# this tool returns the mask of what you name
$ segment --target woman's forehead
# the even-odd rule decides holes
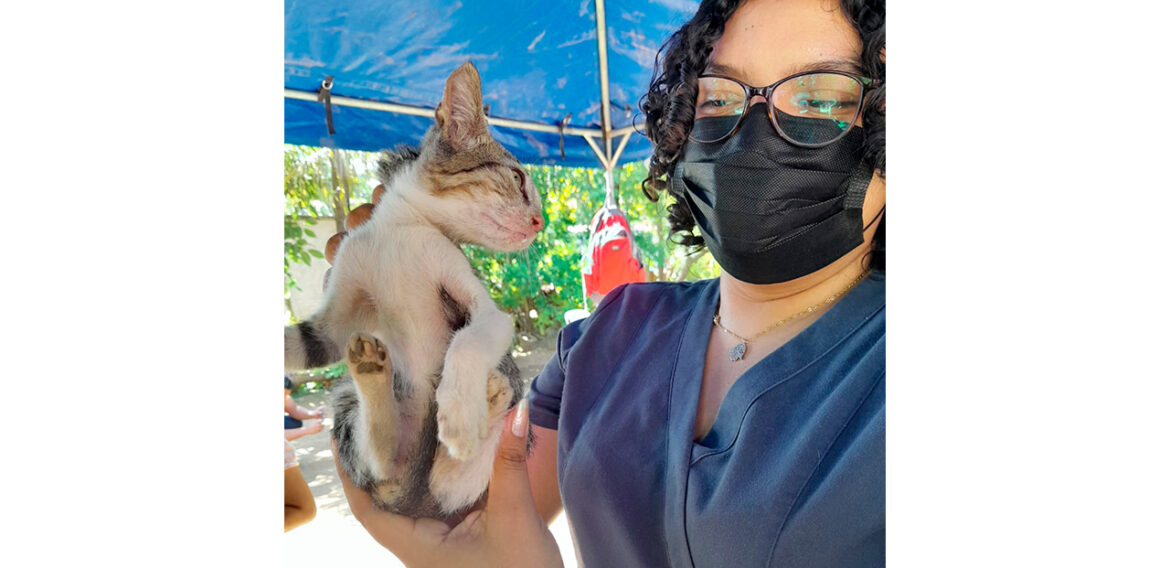
[[[747,0],[732,16],[725,25],[723,34],[714,47],[709,60],[708,71],[731,76],[746,83],[759,86],[766,85],[789,75],[813,69],[829,69],[860,72],[858,61],[861,50],[860,39],[834,0]]]

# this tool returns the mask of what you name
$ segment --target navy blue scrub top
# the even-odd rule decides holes
[[[611,292],[589,318],[567,325],[558,336],[558,352],[531,385],[531,423],[558,431],[558,476],[561,495],[580,559],[588,567],[672,566],[677,567],[843,567],[884,565],[885,356],[884,273],[873,273],[801,333],[749,369],[730,387],[709,433],[698,443],[693,434],[705,357],[719,292],[718,280],[689,283],[653,283],[626,285]]]

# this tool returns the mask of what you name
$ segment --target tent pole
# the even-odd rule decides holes
[[[602,133],[604,144],[604,155],[595,147],[606,173],[604,175],[606,196],[605,203],[606,207],[616,206],[615,192],[613,171],[616,157],[613,151],[613,139],[608,78],[607,32],[604,0],[595,0],[595,14],[596,18],[599,65],[599,70],[602,122]]]
[[[586,141],[594,152],[599,161],[603,168],[607,165],[608,161],[605,155],[594,139],[590,137],[584,137]]]
[[[599,146],[591,137],[584,138],[596,155],[604,170],[604,175],[606,195],[605,202],[607,206],[615,202],[614,195],[615,190],[613,178],[613,171],[616,165],[617,157],[620,153],[628,139],[629,134],[626,134],[619,145],[618,154],[616,154],[612,160],[607,159]]]
[[[612,131],[612,136],[619,136],[635,132],[637,129],[634,125],[629,126],[618,129]]]
[[[622,137],[618,145],[617,149],[612,155],[609,165],[611,169],[616,167],[622,153],[631,136],[631,132],[626,132]]]
[[[615,188],[613,167],[608,165],[606,166],[604,176],[606,192],[605,199],[605,205],[608,209],[609,207],[617,208],[617,202],[615,194],[616,190]]]
[[[335,106],[341,106],[433,118],[435,109],[359,99],[335,95],[331,95],[331,104]],[[488,124],[495,126],[555,134],[559,134],[563,131],[556,125],[493,117],[488,117]],[[566,127],[564,133],[570,135],[579,135],[584,137],[603,138],[603,130],[595,128],[588,128]],[[317,102],[317,96],[315,92],[301,91],[287,88],[283,91],[285,98]]]
[[[602,122],[602,134],[604,142],[605,156],[603,162],[606,167],[607,171],[611,169],[609,165],[612,161],[612,128],[608,76],[607,34],[605,16],[605,7],[604,0],[595,0],[595,11],[597,31],[599,70]]]

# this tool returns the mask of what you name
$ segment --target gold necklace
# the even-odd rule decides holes
[[[820,303],[793,314],[771,325],[750,338],[745,338],[733,332],[722,325],[720,316],[717,312],[712,320],[715,325],[728,334],[741,341],[729,350],[729,357],[732,362],[740,361],[745,356],[747,348],[749,342],[802,315],[814,312],[842,296],[863,280],[869,273],[864,272],[845,288],[829,297]]]

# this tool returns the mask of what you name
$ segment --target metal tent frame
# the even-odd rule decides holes
[[[604,171],[604,176],[607,202],[612,202],[615,189],[613,171],[632,134],[636,131],[636,126],[629,126],[618,129],[612,129],[609,83],[605,10],[605,0],[595,0],[595,6],[600,87],[600,109],[602,117],[602,128],[581,128],[488,116],[489,125],[523,130],[583,137],[593,151]],[[335,105],[392,113],[426,117],[433,117],[436,109],[424,107],[374,101],[331,95],[330,102]],[[316,102],[320,100],[317,92],[284,88],[284,98]],[[614,149],[615,138],[618,144]]]

